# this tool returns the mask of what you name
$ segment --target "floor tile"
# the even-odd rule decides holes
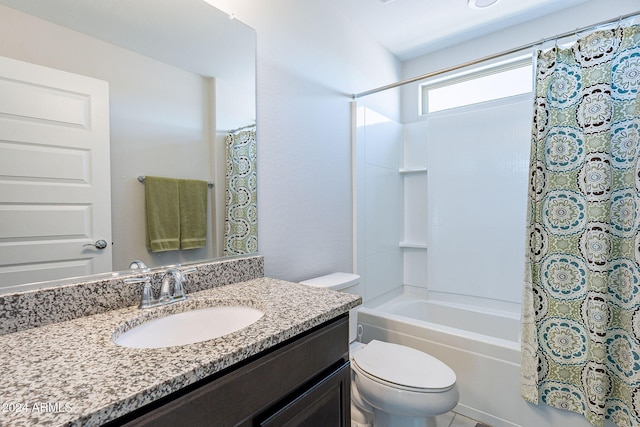
[[[456,414],[454,412],[450,412],[436,417],[436,421],[437,427],[450,427],[451,423],[453,420]]]
[[[477,421],[459,414],[456,414],[451,424],[450,423],[450,427],[475,427],[477,423]]]

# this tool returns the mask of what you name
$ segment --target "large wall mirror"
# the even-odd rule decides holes
[[[38,287],[31,283],[128,269],[132,260],[139,259],[151,267],[188,263],[243,253],[237,246],[235,252],[225,251],[226,183],[227,145],[232,135],[255,140],[256,102],[256,32],[202,0],[120,0],[98,1],[76,0],[0,0],[0,57],[105,81],[108,85],[109,155],[92,160],[108,166],[104,174],[109,176],[110,236],[68,236],[64,238],[83,247],[82,253],[89,254],[99,249],[86,245],[101,239],[109,240],[106,250],[111,252],[109,268],[96,268],[92,262],[67,263],[66,268],[57,268],[60,263],[52,262],[27,279],[12,273],[23,260],[0,261],[0,293]],[[145,222],[145,184],[138,179],[143,176],[159,176],[209,181],[207,246],[198,249],[152,252],[147,249]],[[0,217],[5,214],[3,229],[12,232],[20,228],[21,215],[0,209]],[[15,179],[0,169],[0,194],[7,194],[1,185]],[[257,249],[256,236],[244,252],[249,253]],[[27,235],[14,237],[25,243],[38,238]],[[7,137],[0,137],[0,151],[7,148]],[[0,111],[1,120],[13,119]],[[56,157],[45,158],[43,162],[55,162]],[[8,241],[0,235],[0,247]],[[255,221],[256,211],[249,213]],[[1,199],[0,204],[11,205]]]

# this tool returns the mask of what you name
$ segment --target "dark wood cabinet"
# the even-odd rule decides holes
[[[226,370],[110,423],[109,426],[148,427],[203,426],[225,427],[229,426],[290,427],[348,427],[350,423],[350,366],[348,356],[348,317],[344,315],[259,354]]]
[[[350,412],[346,410],[350,405],[350,363],[346,361],[327,376],[320,379],[318,383],[313,385],[308,389],[303,389],[302,393],[291,400],[285,401],[283,406],[263,420],[257,420],[256,425],[260,427],[278,427],[291,426],[308,427],[349,426],[350,422]]]

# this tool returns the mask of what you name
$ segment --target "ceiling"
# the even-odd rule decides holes
[[[68,28],[198,74],[251,82],[255,81],[255,67],[247,66],[255,61],[256,34],[254,30],[236,20],[230,20],[228,15],[199,0],[111,0],[107,1],[89,0],[0,0],[2,4]],[[233,40],[233,49],[229,49],[229,40]]]
[[[401,60],[408,60],[442,48],[463,42],[470,39],[531,20],[590,0],[500,0],[492,6],[482,9],[473,9],[468,6],[468,0],[330,0],[333,4]]]
[[[106,1],[86,0],[0,0],[0,3],[120,45],[125,41],[129,47],[135,41],[139,46],[133,49],[169,63],[189,64],[201,74],[219,76],[220,70],[209,70],[212,56],[203,54],[213,48],[216,40],[228,40],[218,34],[226,32],[231,25],[242,26],[236,22],[229,21],[224,13],[214,16],[215,10],[200,0],[113,0]],[[318,0],[329,2],[344,13],[354,24],[365,30],[398,58],[403,61],[495,31],[531,20],[591,0],[499,0],[493,5],[483,9],[473,9],[468,6],[468,0]],[[244,43],[255,47],[255,33],[247,31],[248,36],[234,37],[234,44]],[[229,55],[238,49],[229,49],[223,44],[220,50]],[[241,63],[246,58],[233,58]],[[209,32],[205,38],[203,32]]]

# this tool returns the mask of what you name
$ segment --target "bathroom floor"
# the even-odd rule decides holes
[[[437,427],[490,427],[490,426],[481,422],[464,416],[452,411],[448,413],[437,417],[436,419],[437,423]]]

